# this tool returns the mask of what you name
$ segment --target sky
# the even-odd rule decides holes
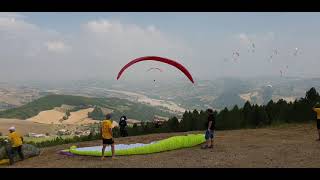
[[[221,77],[244,77],[267,76],[280,76],[282,71],[284,76],[319,77],[320,57],[319,49],[320,45],[319,26],[320,13],[287,13],[283,12],[275,13],[226,13],[210,12],[204,13],[165,13],[141,12],[127,13],[123,12],[111,13],[92,13],[88,12],[52,13],[31,12],[25,13],[7,13],[0,13],[0,81],[10,82],[19,81],[38,81],[55,82],[65,80],[101,79],[115,80],[118,72],[124,65],[134,58],[151,55],[166,57],[177,61],[185,66],[196,80],[210,80]],[[160,81],[173,80],[188,80],[180,71],[168,65],[155,62],[142,62],[129,68],[123,75],[120,80],[127,81],[138,79],[144,81],[155,79]],[[163,69],[161,73],[157,71],[146,71],[152,67],[157,67]],[[233,54],[239,52],[239,56]]]

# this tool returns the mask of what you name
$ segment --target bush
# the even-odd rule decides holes
[[[37,147],[47,147],[59,145],[64,144],[80,142],[87,141],[97,140],[101,138],[101,135],[99,134],[95,135],[83,136],[79,137],[75,136],[72,138],[67,138],[65,139],[61,137],[57,137],[54,139],[46,141],[39,142],[35,142],[31,141],[25,143],[30,144],[31,144]]]
[[[105,116],[101,109],[102,108],[96,107],[95,107],[93,111],[88,113],[88,117],[93,119],[94,120],[104,120],[105,118]]]

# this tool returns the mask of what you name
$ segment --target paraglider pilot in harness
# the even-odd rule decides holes
[[[127,120],[126,116],[122,116],[120,119],[119,123],[120,129],[120,135],[123,137],[129,136],[128,135],[126,127],[127,125],[126,119]]]

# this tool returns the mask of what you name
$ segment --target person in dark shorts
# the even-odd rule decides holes
[[[313,110],[317,113],[317,119],[316,117],[317,121],[317,126],[318,134],[319,138],[316,140],[320,141],[320,103],[318,103],[314,106]]]
[[[213,148],[213,142],[215,126],[215,119],[214,114],[212,109],[208,109],[207,112],[208,114],[207,129],[205,133],[206,144],[203,146],[201,147],[204,149],[209,148]]]
[[[21,160],[24,160],[24,155],[22,151],[23,139],[23,137],[18,133],[16,131],[15,127],[10,127],[9,130],[9,134],[8,136],[11,143],[11,149],[8,149],[7,152],[9,157],[10,163],[11,166],[14,162],[14,157],[17,152]]]
[[[129,136],[128,135],[126,128],[127,124],[126,120],[127,120],[126,116],[122,116],[120,119],[119,123],[120,129],[120,135],[123,137]]]
[[[102,155],[101,159],[104,160],[104,155],[106,146],[111,145],[112,158],[114,159],[115,157],[115,151],[114,142],[112,134],[112,123],[110,119],[111,119],[111,114],[107,114],[109,115],[106,115],[106,120],[102,121],[101,129],[102,143],[103,144],[102,151]]]

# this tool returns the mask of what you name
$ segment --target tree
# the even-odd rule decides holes
[[[171,118],[170,118],[167,123],[168,125],[168,129],[172,131],[178,131],[179,129],[179,122],[177,118],[175,117]]]
[[[181,122],[180,123],[182,132],[183,131],[190,131],[192,126],[192,113],[188,111],[186,111],[183,115]]]
[[[71,115],[69,110],[67,111],[66,112],[66,116],[69,117]]]
[[[201,110],[199,114],[199,117],[196,125],[196,129],[199,130],[205,130],[207,127],[207,120],[208,116],[207,112]]]
[[[102,112],[101,108],[97,107],[95,107],[93,111],[88,113],[88,117],[93,119],[96,120],[103,120],[105,117],[104,113]]]
[[[258,120],[258,124],[257,124],[259,127],[267,125],[270,125],[270,121],[267,113],[264,107],[262,106],[258,108],[258,112],[257,116]]]
[[[307,90],[306,95],[305,97],[308,102],[313,105],[318,101],[319,101],[320,98],[318,93],[314,87],[313,87],[308,91]]]
[[[242,125],[240,126],[245,127],[250,127],[251,125],[252,120],[253,122],[252,110],[253,112],[252,107],[249,101],[246,101],[246,102],[242,110],[243,118],[244,118],[242,122]]]
[[[200,121],[200,117],[199,112],[195,109],[192,113],[192,122],[191,120],[189,130],[193,131],[194,130],[199,130],[197,129],[198,125],[197,124],[201,123]]]
[[[273,101],[274,100],[270,100],[265,107],[266,112],[271,123],[272,121],[273,123],[274,118],[275,120],[275,116],[274,109],[275,105]]]
[[[227,107],[226,106],[223,110],[218,113],[216,120],[217,121],[216,123],[217,129],[228,129],[229,126],[228,125],[226,122],[229,112]]]

